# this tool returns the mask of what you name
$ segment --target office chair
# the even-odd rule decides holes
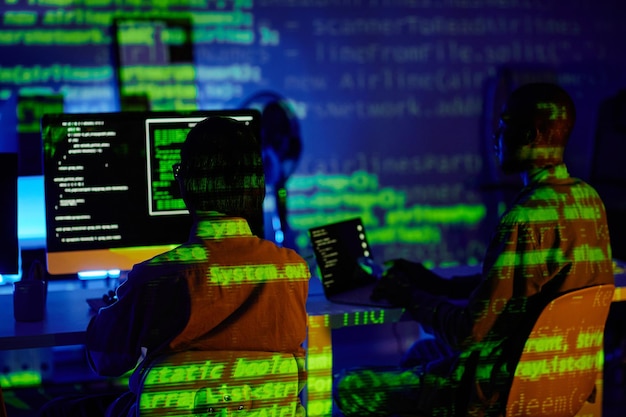
[[[603,341],[604,329],[615,287],[611,285],[600,285],[572,291],[559,296],[544,308],[536,321],[524,346],[516,366],[506,405],[506,415],[523,417],[528,416],[549,415],[553,417],[568,417],[575,416],[587,400],[593,397],[597,377],[603,366]]]
[[[513,364],[514,374],[504,406],[497,412],[498,406],[487,415],[525,417],[549,416],[554,417],[573,417],[580,411],[587,400],[593,401],[596,393],[595,384],[603,366],[603,343],[604,329],[615,287],[607,284],[578,289],[559,295],[544,307],[532,327],[529,335],[519,347],[520,358]],[[469,415],[464,406],[455,413],[456,417]],[[429,417],[423,414],[402,415],[402,417]]]
[[[154,361],[142,376],[139,386],[136,405],[136,415],[143,417],[170,416],[251,415],[280,415],[296,416],[304,412],[298,397],[302,384],[302,368],[292,354],[264,352],[232,351],[185,351],[164,356]]]

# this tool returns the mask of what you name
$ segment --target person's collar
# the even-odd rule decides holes
[[[198,212],[195,217],[195,221],[191,229],[190,235],[199,237],[203,239],[218,239],[241,236],[253,236],[248,223],[244,218],[228,216],[224,214],[216,212]]]
[[[523,173],[522,175],[525,187],[534,183],[551,182],[555,180],[565,180],[571,178],[564,162],[556,165],[537,168],[532,169]]]

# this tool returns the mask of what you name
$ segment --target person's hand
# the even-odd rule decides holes
[[[419,278],[420,281],[436,279],[441,279],[441,277],[425,267],[422,263],[409,261],[401,258],[391,260],[384,263],[387,273],[403,273],[415,278]]]
[[[411,302],[411,295],[417,288],[414,284],[414,279],[408,275],[399,270],[392,271],[388,270],[385,274],[379,281],[375,287],[371,295],[372,300],[378,300],[385,299],[389,301],[392,305],[400,307],[407,307]]]
[[[396,259],[385,262],[386,269],[385,276],[396,277],[400,276],[411,284],[414,288],[434,294],[439,295],[446,295],[448,288],[448,281],[424,266],[422,263],[412,262],[405,259]]]

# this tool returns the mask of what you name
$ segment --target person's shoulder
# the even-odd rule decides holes
[[[294,262],[306,262],[304,259],[296,250],[289,248],[281,246],[267,239],[259,238],[260,243],[265,249],[270,251],[274,253],[278,256],[288,259]]]
[[[585,198],[595,198],[600,199],[599,194],[595,187],[583,180],[575,177],[574,192],[576,197]]]
[[[250,256],[258,262],[265,264],[271,264],[276,271],[280,271],[279,275],[291,280],[300,281],[307,285],[309,279],[311,275],[309,266],[305,259],[293,249],[277,245],[275,242],[261,238],[255,237],[256,241],[255,246]]]
[[[555,196],[551,195],[545,195],[545,193],[551,194],[549,190],[544,190],[543,196],[537,196],[537,189],[528,189],[521,193],[512,205],[507,210],[500,219],[500,225],[509,227],[514,226],[518,226],[526,223],[530,223],[548,219],[552,215],[548,201]]]
[[[132,275],[139,275],[143,273],[154,274],[155,269],[161,271],[165,271],[171,268],[179,269],[181,265],[190,265],[196,263],[201,263],[207,261],[207,255],[204,246],[200,243],[194,243],[192,244],[183,244],[165,252],[156,255],[151,258],[145,260],[134,265],[131,271]]]

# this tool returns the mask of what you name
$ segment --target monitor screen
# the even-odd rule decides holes
[[[184,142],[187,132],[198,122],[209,116],[231,117],[249,125],[258,138],[260,127],[260,114],[254,110],[216,110],[212,111],[189,111],[108,113],[92,114],[50,114],[42,117],[42,131],[44,154],[44,180],[46,215],[47,270],[51,274],[72,274],[91,271],[130,270],[133,265],[168,250],[188,239],[191,220],[179,193],[171,166],[178,161],[180,145]],[[262,236],[262,213],[259,214],[260,224],[250,223],[254,234]]]

